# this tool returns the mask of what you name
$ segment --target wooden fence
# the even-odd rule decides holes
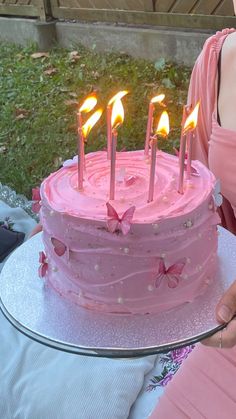
[[[193,28],[208,29],[220,29],[224,27],[234,27],[235,21],[232,0],[0,0],[0,15],[9,15],[39,17],[42,21],[48,18],[63,19],[70,19],[82,21],[92,21],[124,23],[138,25],[144,25]]]

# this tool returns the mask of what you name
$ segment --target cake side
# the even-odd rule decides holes
[[[115,313],[147,314],[170,309],[192,300],[202,293],[213,277],[216,264],[218,236],[216,226],[219,221],[216,211],[213,194],[215,182],[214,176],[199,162],[194,162],[195,174],[188,184],[184,196],[177,193],[178,171],[178,159],[160,151],[157,156],[157,173],[155,187],[154,201],[147,204],[147,184],[149,165],[143,156],[143,150],[125,153],[118,153],[117,170],[116,200],[110,202],[120,216],[133,205],[135,209],[128,234],[124,236],[121,231],[110,232],[108,227],[107,200],[107,179],[109,171],[106,167],[106,154],[102,152],[92,153],[86,156],[86,176],[84,192],[80,193],[76,188],[77,166],[63,168],[45,180],[41,189],[42,202],[41,217],[43,228],[43,237],[48,263],[46,282],[64,297],[87,308]]]

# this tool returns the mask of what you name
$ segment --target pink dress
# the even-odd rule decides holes
[[[232,349],[218,349],[206,347],[199,344],[193,351],[167,386],[164,393],[149,419],[236,419],[236,347]],[[234,29],[227,29],[218,33],[207,40],[192,72],[188,98],[189,103],[195,104],[200,98],[201,102],[198,129],[193,145],[194,158],[200,160],[207,165],[221,182],[221,190],[224,197],[224,202],[220,213],[223,226],[236,234],[236,157],[236,132],[223,128],[218,124],[216,114],[216,96],[217,92],[215,82],[217,76],[219,55],[224,41],[228,34],[234,31]]]

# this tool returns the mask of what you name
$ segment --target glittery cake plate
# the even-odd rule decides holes
[[[44,285],[43,280],[38,279],[38,253],[42,248],[41,233],[26,242],[13,253],[7,261],[0,277],[0,307],[8,320],[20,331],[29,337],[48,346],[69,352],[83,355],[113,357],[130,357],[143,356],[168,351],[200,340],[221,328],[215,319],[215,307],[220,297],[233,281],[236,276],[236,237],[224,229],[219,227],[219,269],[213,284],[209,286],[204,295],[198,298],[192,304],[186,304],[179,308],[162,314],[150,315],[136,315],[132,316],[103,314],[91,311],[69,303],[60,297],[53,291]]]

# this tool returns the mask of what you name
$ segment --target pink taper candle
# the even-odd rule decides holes
[[[154,201],[153,200],[154,193],[155,177],[156,160],[157,142],[157,138],[155,135],[151,140],[151,159],[150,174],[149,183],[148,202]]]
[[[82,128],[79,128],[78,131],[78,189],[79,191],[83,190],[83,184],[84,166],[84,139],[82,131]]]
[[[149,144],[152,133],[153,125],[153,116],[154,110],[155,108],[154,103],[160,103],[164,100],[165,96],[164,94],[161,94],[152,98],[149,104],[148,117],[146,134],[145,147],[144,153],[147,157],[149,153]]]
[[[110,161],[111,157],[111,153],[112,133],[112,120],[111,122],[113,104],[114,104],[117,99],[121,100],[124,96],[128,94],[128,91],[120,91],[110,99],[107,105],[107,157]]]
[[[191,171],[192,153],[192,149],[193,133],[191,132],[187,134],[187,179],[190,180],[191,176]]]
[[[83,177],[85,160],[84,149],[84,144],[87,137],[93,126],[94,126],[101,116],[103,111],[102,109],[99,109],[95,112],[94,112],[82,127],[82,128],[78,130],[79,139],[78,156],[78,187],[79,191],[83,191]]]
[[[184,192],[184,170],[186,146],[187,139],[187,135],[190,135],[197,125],[198,113],[200,103],[198,102],[194,109],[193,110],[188,116],[186,120],[183,128],[182,128],[180,145],[179,162],[179,179],[178,192],[181,194],[185,193]],[[188,152],[188,156],[187,159],[189,159],[187,165],[189,168],[191,174],[191,149],[189,154]],[[188,140],[191,141],[191,135]]]
[[[182,129],[180,142],[179,159],[179,179],[178,192],[181,194],[183,194],[183,190],[184,172],[185,157],[186,147],[186,134],[182,133],[184,132]]]
[[[111,122],[112,128],[112,133],[111,154],[110,176],[110,190],[109,199],[114,201],[115,197],[115,183],[116,179],[115,178],[116,160],[116,156],[117,134],[117,129],[122,123],[124,119],[124,109],[121,101],[119,97],[118,99],[116,99],[113,105],[112,112]]]
[[[169,132],[169,119],[168,114],[165,110],[161,115],[155,134],[151,139],[151,159],[150,174],[149,183],[148,202],[149,202],[153,201],[154,193],[155,180],[156,164],[157,141],[157,136],[166,138]]]
[[[96,105],[97,103],[97,99],[95,94],[90,94],[84,101],[80,107],[78,112],[77,115],[77,125],[78,147],[78,189],[81,191],[83,188],[84,163],[84,143],[85,139],[84,137],[82,128],[83,128],[82,116],[82,112],[87,113],[91,111]]]
[[[112,107],[113,106],[109,105],[107,107],[107,157],[110,161],[111,157],[111,150],[112,134],[111,117]]]
[[[149,144],[152,132],[153,116],[154,109],[154,105],[151,101],[149,104],[148,116],[147,127],[146,133],[145,150],[145,155],[147,156],[149,152]]]
[[[117,137],[117,132],[114,128],[112,131],[111,151],[111,157],[110,176],[110,191],[109,198],[110,200],[114,200],[115,198],[115,182],[116,176],[115,178],[116,159],[116,155]]]

